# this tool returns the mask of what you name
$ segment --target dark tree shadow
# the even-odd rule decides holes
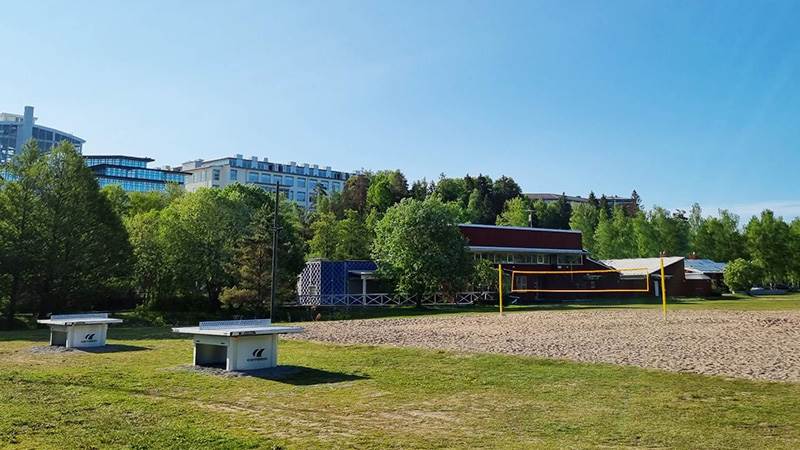
[[[100,347],[77,348],[75,350],[87,353],[106,353],[129,352],[152,350],[151,348],[139,346],[122,344],[107,344],[106,346]]]
[[[338,372],[334,372],[307,367],[290,365],[284,365],[273,368],[244,372],[247,376],[298,386],[304,386],[336,383],[369,379],[367,376]]]
[[[329,371],[307,367],[290,365],[282,365],[274,368],[240,371],[225,371],[223,366],[218,365],[208,366],[184,366],[183,369],[197,373],[206,374],[228,378],[249,377],[278,382],[298,386],[305,386],[346,382],[368,379],[368,377],[360,375]]]

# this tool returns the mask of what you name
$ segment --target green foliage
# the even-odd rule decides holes
[[[42,314],[89,306],[97,299],[97,293],[124,290],[126,278],[130,273],[131,251],[124,228],[109,199],[101,193],[92,172],[85,166],[82,156],[67,142],[60,144],[46,154],[41,154],[32,140],[26,145],[21,154],[6,167],[14,181],[6,181],[0,191],[0,234],[0,244],[3,248],[0,270],[8,279],[9,300],[6,304],[6,317],[9,321],[20,300],[25,297],[29,302],[28,308]]]
[[[128,194],[129,199],[127,211],[130,216],[151,211],[160,211],[167,207],[170,204],[171,200],[168,196],[163,193],[155,191],[149,192],[133,192]]]
[[[490,197],[486,193],[482,192],[477,188],[475,188],[470,195],[467,206],[467,213],[471,223],[486,224],[495,224],[496,216],[492,207],[492,202]]]
[[[393,281],[400,292],[412,294],[422,294],[438,292],[456,292],[464,288],[471,273],[472,264],[465,247],[467,243],[458,228],[458,211],[452,206],[444,203],[435,196],[422,201],[406,199],[389,209],[384,217],[378,222],[372,252],[373,256],[378,263],[380,275],[386,279]]]
[[[220,299],[223,304],[238,310],[259,314],[266,314],[270,309],[272,282],[271,273],[273,256],[272,252],[274,209],[274,201],[267,199],[255,212],[246,230],[237,242],[233,257],[228,269],[234,281],[231,285],[223,288]],[[277,274],[276,301],[292,297],[297,276],[303,268],[305,250],[304,243],[299,236],[299,219],[292,208],[287,205],[280,208],[278,228],[278,247],[277,252],[279,267]]]
[[[117,216],[121,218],[127,216],[130,209],[130,199],[128,195],[120,185],[112,184],[113,185],[108,185],[101,189],[101,191],[110,204],[112,209]]]
[[[795,256],[791,254],[791,235],[789,227],[781,218],[776,218],[773,212],[769,210],[764,210],[759,217],[752,217],[745,229],[745,234],[747,241],[747,247],[754,263],[763,268],[763,277],[762,282],[772,285],[784,282],[789,278],[790,262]]]
[[[502,213],[497,217],[496,221],[497,225],[528,227],[531,211],[531,207],[530,202],[527,198],[519,196],[506,201]]]
[[[738,258],[727,264],[724,270],[724,282],[733,293],[740,292],[749,290],[760,279],[761,271],[758,266],[742,258]]]
[[[475,262],[470,283],[474,291],[497,291],[498,283],[498,270],[496,266],[486,259],[481,259]]]
[[[338,223],[337,232],[336,259],[349,260],[356,259],[369,259],[370,255],[370,248],[372,241],[372,234],[362,218],[354,210],[350,210],[345,213],[345,218]]]
[[[746,257],[746,242],[739,229],[739,217],[726,210],[719,210],[719,217],[712,217],[696,219],[692,218],[691,250],[699,257],[724,262]]]
[[[574,207],[571,215],[569,224],[571,229],[581,231],[583,242],[583,246],[590,254],[594,254],[595,244],[594,235],[599,219],[598,209],[589,202],[584,204],[579,204]]]
[[[611,218],[606,218],[602,211],[600,217],[595,233],[594,239],[595,251],[596,256],[603,259],[636,257],[638,252],[634,232],[633,223],[621,207],[615,207]]]
[[[370,179],[365,175],[356,175],[349,178],[345,183],[342,195],[343,210],[351,209],[360,212],[366,211],[367,207],[367,197],[370,184]]]
[[[313,234],[313,238],[309,241],[310,256],[315,258],[330,259],[336,259],[336,249],[339,237],[336,216],[332,213],[320,213],[312,224],[311,227]]]
[[[385,176],[372,180],[367,193],[367,206],[382,213],[386,211],[395,201],[390,182]]]
[[[537,200],[533,202],[532,209],[534,210],[535,220],[535,226],[543,228],[562,229],[564,225],[559,205],[553,202],[545,202],[541,200]]]

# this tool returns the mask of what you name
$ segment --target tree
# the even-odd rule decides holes
[[[145,305],[151,308],[155,308],[159,300],[172,296],[174,292],[173,280],[175,275],[171,264],[164,264],[168,260],[166,252],[167,247],[163,239],[161,216],[160,211],[152,210],[134,215],[126,220],[126,226],[133,251],[134,258],[133,271],[134,282],[137,292],[144,300]]]
[[[390,208],[376,226],[376,235],[372,251],[373,258],[378,262],[380,276],[394,282],[398,291],[417,296],[417,305],[421,307],[422,295],[439,292],[455,293],[465,287],[471,274],[472,262],[466,250],[466,241],[458,227],[458,211],[435,197],[430,197],[424,201],[405,199],[398,204]]]
[[[789,227],[780,217],[776,218],[771,210],[764,210],[759,217],[753,217],[745,228],[745,234],[747,241],[747,246],[754,263],[763,268],[763,282],[773,285],[787,281],[788,277],[788,262],[794,257],[790,252],[790,232]]]
[[[739,217],[726,210],[719,210],[719,217],[713,217],[703,218],[691,234],[691,251],[699,257],[724,262],[732,261],[738,258],[746,258],[745,241],[739,230]]]
[[[336,217],[331,213],[320,213],[315,221],[311,226],[313,237],[309,243],[310,256],[325,259],[336,259],[337,255],[337,248],[339,237],[339,232]]]
[[[758,267],[744,259],[738,258],[727,264],[724,270],[724,282],[733,293],[749,290],[758,280],[760,276]]]
[[[609,218],[611,217],[612,209],[604,193],[598,201],[598,209],[600,210],[600,214],[605,216]]]
[[[424,177],[422,180],[418,180],[413,183],[411,187],[409,192],[409,196],[417,200],[424,200],[427,196],[431,194],[433,190],[433,185],[428,183]]]
[[[434,193],[438,195],[443,202],[458,202],[462,207],[466,207],[466,203],[465,199],[471,194],[471,190],[467,193],[464,179],[446,178],[444,174],[441,174],[439,179],[434,188]]]
[[[637,257],[655,257],[660,255],[665,250],[658,233],[649,218],[651,216],[640,210],[632,219],[633,228],[637,253]]]
[[[369,259],[370,255],[370,248],[372,237],[370,231],[356,211],[348,210],[345,214],[345,218],[338,223],[337,228],[336,258],[344,260],[363,259]]]
[[[44,243],[41,238],[43,232],[42,225],[46,213],[38,193],[46,167],[35,141],[31,140],[23,148],[21,152],[4,167],[10,180],[0,179],[0,276],[7,281],[0,286],[0,299],[6,298],[3,313],[5,326],[10,329],[13,325],[17,308],[28,288],[39,276],[38,268],[45,258]]]
[[[371,182],[367,193],[367,208],[374,209],[381,213],[385,212],[387,209],[395,203],[395,196],[392,190],[390,181],[385,177],[378,177]]]
[[[495,217],[504,210],[506,202],[511,199],[517,198],[522,196],[522,191],[520,187],[512,177],[502,176],[494,181],[491,189],[492,197],[492,205]]]
[[[373,175],[371,182],[372,183],[382,179],[387,181],[388,183],[392,198],[392,205],[409,196],[408,182],[404,174],[399,170],[395,170],[393,171],[380,171]]]
[[[171,265],[175,273],[176,286],[180,295],[192,297],[205,294],[210,309],[215,310],[220,307],[219,298],[222,289],[232,282],[228,268],[233,258],[236,244],[247,228],[251,214],[243,197],[233,193],[241,191],[227,191],[231,196],[226,195],[226,190],[200,189],[178,199],[162,211],[161,216],[164,238],[166,263]]]
[[[789,247],[791,255],[800,255],[800,218],[795,218],[790,225],[790,236]],[[800,285],[800,260],[796,256],[791,258],[788,262],[789,279],[793,286],[797,286]]]
[[[532,206],[536,219],[536,226],[544,228],[559,229],[561,225],[561,219],[560,210],[558,204],[553,202],[547,203],[539,199],[534,202]]]
[[[132,192],[128,194],[128,203],[127,214],[131,216],[150,211],[160,211],[167,207],[171,202],[170,198],[163,193],[155,191],[150,191],[148,192]]]
[[[467,207],[467,212],[470,218],[470,222],[481,224],[494,224],[496,217],[493,210],[490,197],[475,187],[470,195]]]
[[[39,315],[68,309],[91,308],[94,299],[91,295],[107,290],[122,288],[131,268],[131,251],[126,232],[119,217],[115,214],[109,201],[100,191],[94,175],[84,163],[83,158],[70,143],[63,142],[42,157],[42,177],[37,179],[37,194],[43,213],[39,220],[41,225],[39,238],[43,243],[44,259],[37,269],[38,279],[32,287],[39,299]]]
[[[592,191],[591,190],[588,196],[588,204],[595,208],[599,208],[599,203],[594,192]]]
[[[683,256],[688,253],[689,245],[689,223],[681,210],[671,215],[665,209],[658,207],[654,207],[648,215],[656,235],[660,249],[668,255],[674,255]]]
[[[597,208],[588,203],[577,204],[573,209],[569,224],[571,229],[581,231],[582,234],[583,246],[590,254],[594,254],[595,247],[594,236],[599,218],[599,214]]]
[[[642,203],[641,198],[635,189],[631,192],[631,203],[627,209],[628,214],[632,217],[642,210]]]
[[[501,214],[497,217],[496,224],[510,226],[528,227],[530,222],[530,217],[531,211],[530,202],[524,197],[519,196],[507,200]]]
[[[556,228],[563,229],[569,229],[569,223],[572,213],[572,208],[571,204],[567,200],[565,194],[562,193],[558,200],[556,204],[558,211],[558,217],[557,224]]]
[[[625,213],[621,207],[615,207],[611,218],[606,218],[601,212],[594,238],[595,244],[595,252],[598,257],[603,259],[626,258],[635,257],[638,252],[634,235],[633,224],[631,220]]]
[[[223,289],[221,295],[221,302],[230,307],[260,314],[268,312],[270,307],[272,283],[272,242],[274,203],[268,201],[256,210],[244,234],[237,242],[233,259],[228,267],[234,280],[233,284]],[[303,267],[305,250],[303,242],[299,235],[298,219],[289,205],[279,208],[278,248],[277,248],[279,268],[277,275],[276,292],[278,299],[293,297],[296,279]]]
[[[348,178],[345,184],[342,195],[343,204],[344,210],[351,209],[361,212],[364,212],[367,208],[367,197],[370,184],[370,179],[365,175],[360,174]]]
[[[118,217],[122,218],[127,216],[130,208],[130,198],[123,188],[119,185],[115,184],[104,186],[101,190],[111,205],[113,211]]]

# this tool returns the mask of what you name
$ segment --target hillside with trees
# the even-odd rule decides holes
[[[190,194],[172,185],[166,192],[127,193],[117,186],[100,187],[78,152],[66,143],[45,154],[29,143],[16,159],[4,167],[0,181],[0,298],[5,326],[12,326],[15,313],[26,312],[38,315],[64,311],[134,308],[173,311],[236,311],[243,314],[265,314],[268,310],[271,287],[273,194],[255,186],[235,184],[222,189],[201,189]],[[306,212],[288,200],[280,203],[277,293],[281,302],[294,299],[296,278],[309,258],[378,260],[382,276],[403,293],[453,292],[468,288],[492,288],[491,268],[467,257],[457,223],[471,223],[581,230],[584,248],[595,258],[655,257],[661,254],[698,257],[733,263],[729,267],[731,288],[741,290],[753,285],[799,285],[800,265],[790,257],[800,251],[800,218],[788,223],[767,210],[741,224],[739,217],[724,209],[706,217],[698,204],[689,211],[645,208],[634,190],[632,205],[611,207],[607,196],[590,193],[587,202],[571,204],[563,194],[557,201],[529,200],[514,179],[504,176],[494,180],[486,175],[409,182],[399,169],[357,174],[348,179],[342,192],[315,191],[311,197],[316,208]]]

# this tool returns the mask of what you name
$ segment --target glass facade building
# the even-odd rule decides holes
[[[46,152],[56,145],[63,141],[71,142],[80,153],[85,142],[86,141],[69,133],[36,124],[37,118],[33,116],[34,107],[26,106],[22,115],[7,113],[0,113],[0,164],[7,162],[31,139],[35,140],[38,144],[40,149]]]
[[[286,193],[288,199],[307,209],[314,208],[316,193],[333,193],[342,191],[346,180],[350,177],[350,173],[333,170],[329,167],[321,167],[315,165],[291,163],[285,164],[271,162],[266,158],[260,159],[256,157],[245,158],[241,155],[205,161],[201,159],[184,163],[181,170],[187,173],[186,188],[190,192],[203,187],[223,187],[231,183],[253,184],[274,192],[276,183],[280,183],[282,192]]]
[[[178,170],[149,168],[146,165],[154,160],[150,158],[117,155],[85,155],[84,159],[87,166],[92,169],[101,187],[114,184],[119,185],[127,192],[165,191],[169,182],[180,186],[184,186],[185,178],[187,174]]]

